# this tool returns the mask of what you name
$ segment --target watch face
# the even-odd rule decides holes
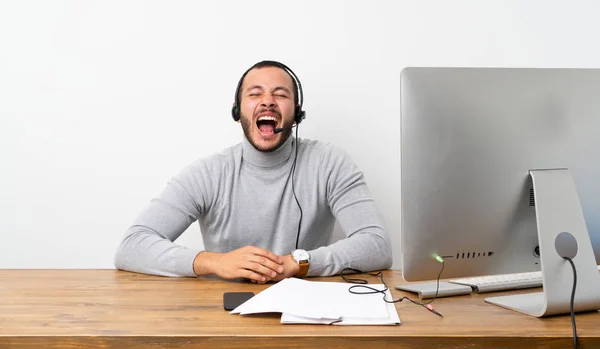
[[[304,261],[308,261],[310,257],[307,251],[300,249],[298,249],[292,252],[292,256],[297,262]]]

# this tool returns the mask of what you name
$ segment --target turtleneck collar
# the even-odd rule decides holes
[[[293,148],[294,138],[291,134],[286,141],[277,149],[271,152],[263,152],[258,150],[249,142],[245,136],[243,136],[242,147],[244,160],[256,166],[263,167],[273,167],[282,164],[290,158]]]

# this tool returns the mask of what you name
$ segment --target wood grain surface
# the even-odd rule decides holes
[[[257,293],[269,286],[242,282],[226,281],[216,278],[168,278],[111,270],[0,270],[0,348],[193,348],[204,347],[229,348],[433,348],[572,348],[572,330],[569,316],[558,316],[540,319],[528,316],[485,303],[483,298],[491,294],[462,296],[437,299],[433,304],[445,317],[436,316],[421,307],[405,301],[396,305],[402,324],[397,326],[280,325],[280,314],[243,316],[231,315],[223,309],[222,294],[229,291],[251,291]],[[600,312],[577,314],[577,325],[581,348],[600,348]],[[384,278],[388,286],[404,283],[400,271],[384,271]],[[417,300],[415,295],[392,289],[394,299],[405,295]],[[308,279],[344,282],[340,277]],[[365,276],[372,283],[380,283],[378,278]],[[517,292],[541,291],[537,289]]]

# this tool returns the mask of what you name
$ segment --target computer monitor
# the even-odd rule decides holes
[[[436,280],[441,268],[436,256],[444,257],[443,278],[449,278],[537,271],[542,270],[544,291],[533,298],[523,298],[499,305],[493,298],[485,301],[536,316],[567,313],[573,277],[570,264],[559,255],[560,249],[577,249],[573,259],[578,271],[578,287],[576,298],[576,311],[600,309],[600,276],[596,268],[600,258],[600,69],[468,68],[442,68],[408,67],[401,72],[401,212],[402,273],[406,281]]]

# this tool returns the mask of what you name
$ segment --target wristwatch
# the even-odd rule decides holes
[[[299,270],[296,276],[296,277],[301,278],[305,277],[309,269],[310,263],[310,256],[307,251],[300,249],[296,249],[291,254],[293,259],[297,262],[299,266]]]

